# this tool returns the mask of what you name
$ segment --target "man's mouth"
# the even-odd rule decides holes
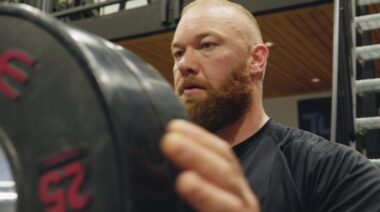
[[[207,87],[194,83],[189,83],[184,86],[183,87],[183,92],[181,92],[185,95],[187,95],[196,94],[205,90],[206,88]]]

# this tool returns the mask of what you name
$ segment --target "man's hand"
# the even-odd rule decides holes
[[[227,211],[240,212],[244,211],[248,212],[259,212],[259,205],[246,180],[241,170],[239,163],[227,142],[199,127],[186,121],[180,120],[170,122],[167,128],[167,132],[164,136],[161,142],[161,148],[165,156],[182,170],[178,176],[176,184],[176,188],[180,195],[196,210],[202,212],[218,212]]]

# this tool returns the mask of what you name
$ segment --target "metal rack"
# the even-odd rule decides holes
[[[375,4],[380,4],[380,0],[335,0],[334,53],[333,84],[332,123],[332,140],[338,142],[353,146],[363,153],[370,157],[380,157],[380,123],[378,95],[380,91],[380,79],[376,77],[374,64],[374,60],[380,59],[380,45],[373,42],[370,35],[371,31],[380,29],[380,14],[368,14],[368,6]]]

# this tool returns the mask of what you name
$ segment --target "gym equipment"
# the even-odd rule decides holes
[[[371,38],[371,33],[380,28],[380,13],[375,13],[371,12],[378,0],[335,0],[334,41],[333,79],[332,100],[331,140],[352,146],[369,158],[380,158],[380,118],[379,114],[380,100],[379,96],[380,88],[380,81],[376,73],[376,62],[380,57],[380,45],[376,44],[378,42]]]
[[[175,170],[161,154],[158,145],[167,123],[174,118],[187,118],[186,114],[167,83],[157,73],[153,68],[127,50],[101,38],[68,26],[26,5],[3,3],[0,8],[0,212],[15,211],[19,212],[50,211],[60,212],[67,211],[125,211],[129,212],[146,211],[183,211],[185,207],[174,190]]]

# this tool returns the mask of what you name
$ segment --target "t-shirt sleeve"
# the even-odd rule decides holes
[[[307,204],[308,211],[323,212],[373,212],[380,211],[380,170],[368,161],[363,155],[348,147],[329,142],[323,142],[316,145],[308,151],[309,156],[305,159],[306,167],[303,171],[307,178],[303,180],[304,185],[300,185],[303,190],[303,197]]]

